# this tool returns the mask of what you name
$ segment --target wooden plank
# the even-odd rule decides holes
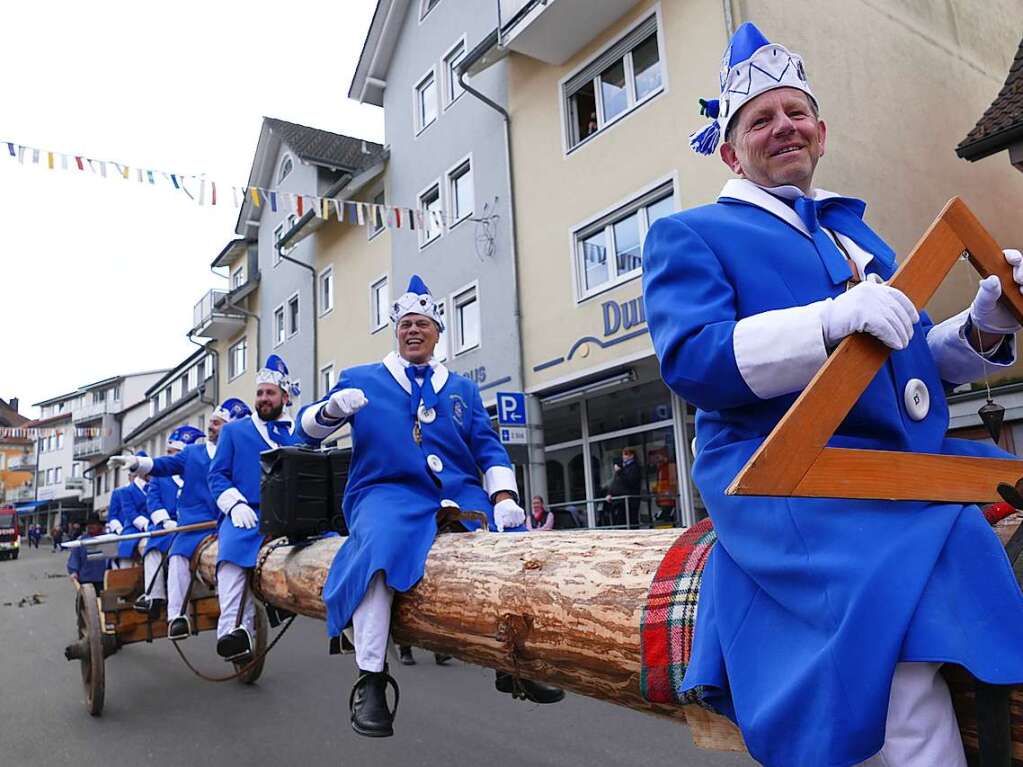
[[[119,640],[125,644],[141,641],[146,641],[149,636],[147,616],[130,609],[121,609],[114,612],[107,612],[104,619],[108,624],[112,624]],[[200,631],[215,628],[220,615],[218,599],[214,596],[196,600],[197,625]],[[152,638],[165,638],[167,631],[167,622],[162,619],[152,622]]]
[[[123,644],[129,644],[147,641],[149,635],[146,623],[141,623],[126,629],[117,631],[118,640]],[[218,622],[218,617],[206,614],[199,617],[197,621],[197,627],[200,632],[215,629]],[[167,634],[167,622],[161,619],[152,623],[152,639],[164,639]]]
[[[109,570],[104,573],[104,593],[110,593],[122,596],[134,593],[142,593],[143,569],[140,565],[135,567]]]
[[[996,490],[999,482],[1014,484],[1023,474],[1023,461],[1014,459],[998,459],[889,451],[825,448],[791,494],[795,496],[864,499],[910,500],[967,503],[979,503],[1000,500]]]
[[[838,346],[731,484],[726,492],[731,495],[791,495],[820,453],[888,357],[890,349],[869,334],[859,333],[847,337]],[[964,204],[958,198],[952,198],[889,283],[905,293],[918,308],[926,304],[965,247],[956,232],[944,219],[948,211]]]

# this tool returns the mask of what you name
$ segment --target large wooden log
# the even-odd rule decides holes
[[[446,534],[438,537],[427,560],[424,578],[412,591],[398,596],[392,631],[396,641],[451,655],[467,662],[506,671],[518,671],[526,678],[545,681],[590,697],[685,722],[687,708],[647,703],[640,694],[640,620],[650,583],[663,557],[681,531],[653,530],[527,534]],[[257,587],[271,604],[322,620],[326,613],[320,596],[329,567],[344,539],[327,539],[302,548],[277,548],[265,560]],[[741,751],[742,741],[735,727],[723,718],[697,712],[700,724],[693,734],[701,747]],[[215,571],[216,545],[204,551],[199,568],[208,582]]]

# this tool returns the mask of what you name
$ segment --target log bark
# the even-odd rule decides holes
[[[684,708],[647,703],[640,694],[640,623],[649,585],[663,556],[680,534],[680,530],[522,533],[518,534],[471,533],[439,535],[428,557],[423,580],[410,592],[397,595],[392,630],[396,641],[451,655],[469,663],[518,673],[527,678],[549,682],[580,694],[685,722]],[[304,548],[283,547],[271,552],[262,567],[257,588],[271,604],[322,620],[326,614],[320,595],[331,563],[344,538],[322,540]],[[199,564],[202,577],[210,583],[216,568],[216,545],[206,548]],[[722,718],[721,725],[734,740],[734,727]]]

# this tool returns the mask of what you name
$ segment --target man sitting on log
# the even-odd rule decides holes
[[[278,355],[270,355],[264,367],[256,372],[255,413],[222,426],[209,470],[208,483],[211,495],[224,516],[219,527],[219,545],[217,580],[220,614],[217,631],[217,653],[227,661],[243,662],[252,656],[255,610],[254,599],[248,592],[248,573],[255,565],[263,538],[259,529],[260,484],[261,478],[260,453],[265,450],[302,443],[301,439],[292,432],[292,420],[282,416],[292,394],[298,392],[290,381],[287,366]]]
[[[961,455],[1006,457],[992,446],[944,437],[950,421],[943,387],[981,378],[986,366],[1012,364],[1019,323],[998,301],[1002,289],[996,276],[984,279],[970,308],[936,325],[899,291],[883,283],[896,271],[895,252],[863,222],[864,203],[813,187],[814,170],[825,148],[826,129],[799,56],[766,40],[753,24],[743,24],[730,42],[721,71],[721,100],[703,104],[715,123],[691,138],[693,149],[709,155],[723,134],[720,156],[735,174],[715,202],[655,222],[644,245],[644,296],[649,325],[664,380],[681,397],[697,405],[697,454],[693,474],[720,538],[705,567],[692,654],[681,688],[738,723],[752,756],[769,766],[878,764],[893,767],[965,766],[961,740],[940,663],[959,663],[984,682],[1002,685],[1023,683],[1023,599],[1003,549],[977,507],[943,503],[728,496],[726,489],[840,341],[849,334],[866,331],[894,350],[828,444],[835,446]],[[1017,283],[1023,283],[1020,252],[1005,251]]]
[[[484,512],[496,530],[524,530],[525,514],[518,501],[515,473],[507,454],[494,432],[475,383],[450,371],[432,356],[444,326],[442,306],[437,304],[419,276],[412,276],[407,292],[394,301],[389,317],[395,326],[398,348],[378,363],[346,369],[327,397],[304,410],[299,420],[303,433],[322,440],[347,422],[352,426],[353,455],[344,500],[344,512],[350,535],[335,557],[322,592],[333,649],[342,631],[352,622],[358,677],[352,696],[351,724],[357,733],[375,738],[393,735],[393,712],[387,706],[386,687],[395,683],[385,662],[394,591],[407,592],[423,577],[426,559],[437,532],[437,512],[444,506]],[[564,697],[560,689],[524,680],[522,694],[538,703],[552,703]],[[497,689],[503,692],[514,692],[510,675],[498,673]],[[479,523],[467,521],[464,526],[473,530]]]
[[[251,415],[251,410],[238,398],[228,398],[210,416],[207,427],[205,444],[194,439],[179,453],[154,459],[147,457],[115,456],[110,459],[112,463],[123,465],[132,471],[138,469],[152,477],[180,476],[183,481],[177,512],[179,525],[183,526],[217,520],[220,513],[210,493],[208,482],[209,468],[215,452],[220,430],[225,424]],[[191,632],[185,600],[192,578],[191,557],[201,541],[210,534],[206,529],[174,534],[168,553],[167,578],[167,592],[168,638],[174,641],[185,640]]]

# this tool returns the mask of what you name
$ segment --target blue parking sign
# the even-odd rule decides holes
[[[496,396],[497,400],[497,406],[498,424],[502,426],[525,426],[527,422],[526,411],[525,394],[521,392],[498,392]]]

